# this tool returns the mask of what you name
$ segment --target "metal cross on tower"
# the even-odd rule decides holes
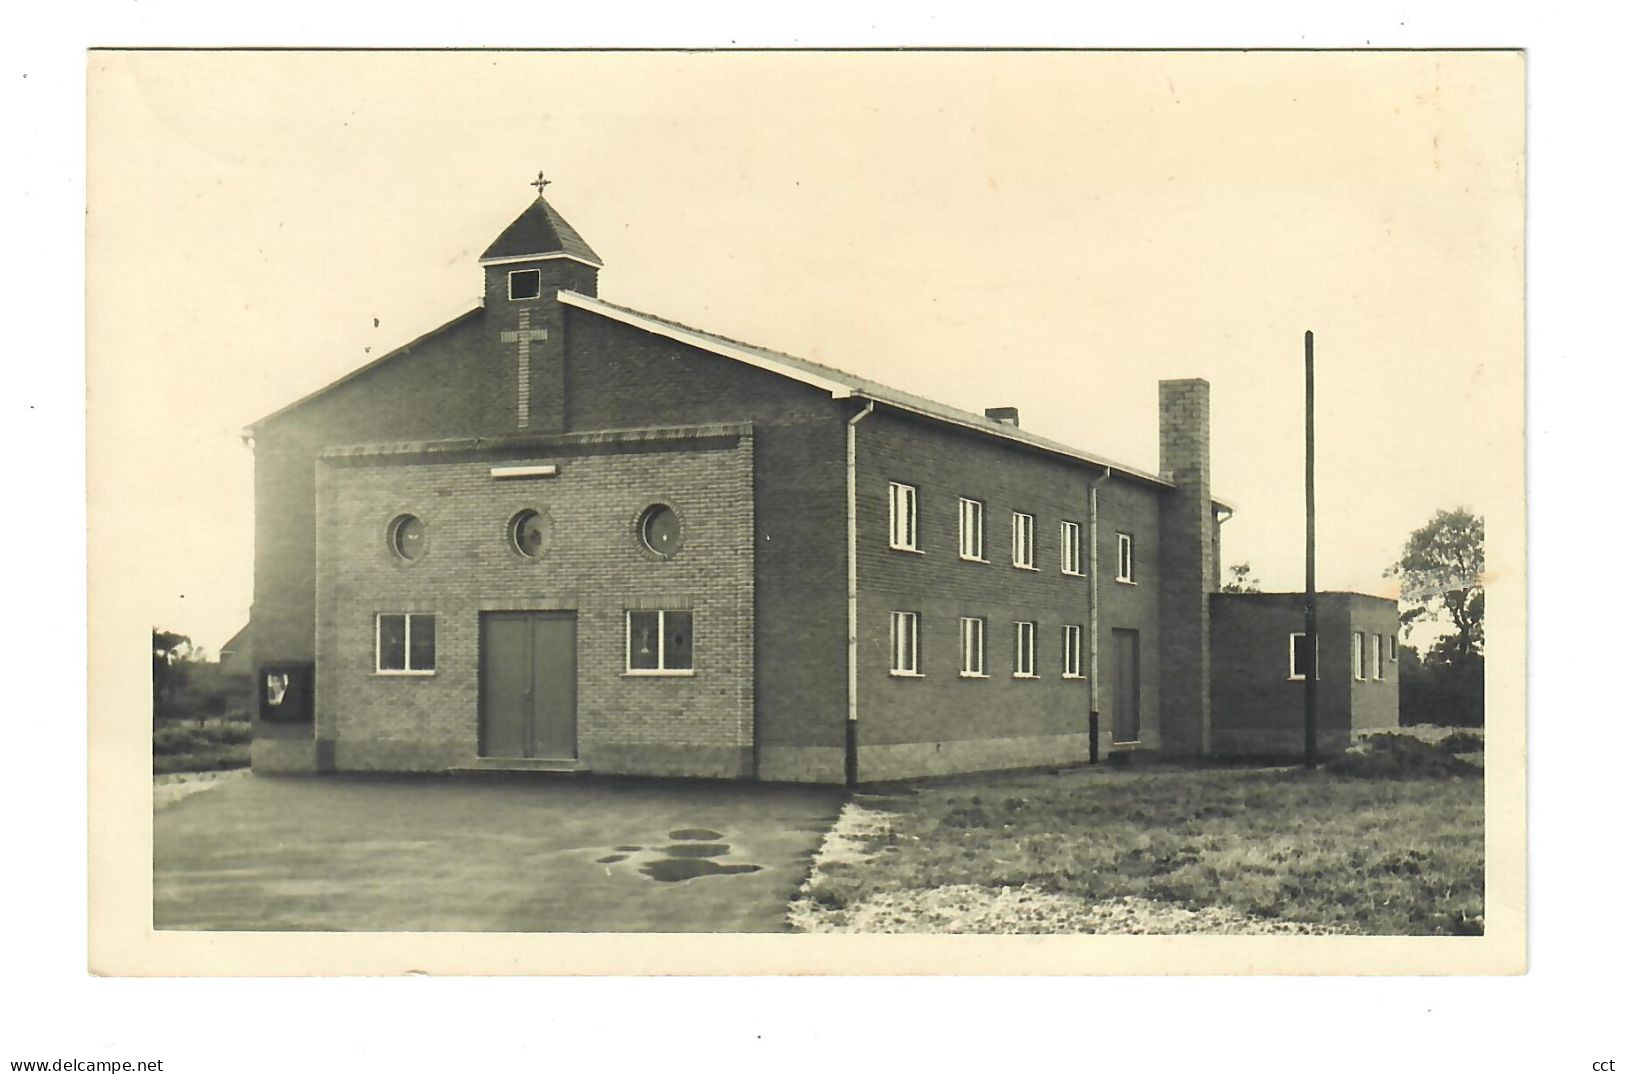
[[[539,198],[543,194],[546,186],[551,184],[552,180],[547,180],[543,171],[539,171],[537,175],[537,179],[530,184],[537,189]]]

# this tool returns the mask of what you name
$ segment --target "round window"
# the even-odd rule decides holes
[[[653,505],[645,511],[640,522],[640,536],[645,546],[657,555],[670,556],[678,550],[681,536],[681,524],[675,512],[667,505]]]
[[[427,547],[426,531],[423,521],[414,515],[404,514],[393,520],[389,529],[389,545],[392,551],[403,560],[414,561],[422,557]]]
[[[516,514],[510,524],[509,534],[512,545],[518,553],[528,558],[538,558],[545,554],[550,543],[550,536],[547,518],[536,510],[527,509]]]

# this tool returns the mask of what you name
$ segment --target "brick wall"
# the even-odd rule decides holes
[[[1303,595],[1293,594],[1216,594],[1211,597],[1213,633],[1212,713],[1214,753],[1301,756],[1304,734],[1303,682],[1288,679],[1288,636],[1303,629]],[[1351,730],[1397,726],[1397,663],[1388,660],[1384,641],[1385,680],[1372,678],[1354,679],[1351,632],[1362,631],[1369,655],[1371,634],[1391,636],[1397,628],[1397,605],[1391,600],[1358,594],[1321,593],[1317,618],[1320,635],[1320,677],[1317,684],[1317,742],[1327,755],[1349,744]]]
[[[513,392],[506,403],[510,428],[546,433],[563,431],[571,426],[568,420],[569,381],[568,340],[565,323],[566,308],[555,299],[560,289],[596,296],[597,270],[577,262],[557,258],[485,266],[485,346],[491,354],[502,356],[512,367]],[[514,300],[509,298],[509,276],[513,271],[536,270],[540,275],[540,293],[536,299]]]
[[[1161,655],[1162,622],[1159,595],[1162,585],[1161,546],[1161,502],[1167,491],[1115,475],[1099,488],[1100,632],[1100,678],[1098,703],[1103,730],[1112,728],[1118,693],[1130,685],[1118,680],[1112,649],[1114,630],[1134,631],[1139,635],[1141,728],[1138,741],[1140,750],[1160,750],[1163,674]],[[1119,532],[1132,536],[1135,550],[1134,582],[1130,583],[1116,580]]]
[[[1397,604],[1394,600],[1358,594],[1344,596],[1350,610],[1351,629],[1363,633],[1367,650],[1367,679],[1351,685],[1351,726],[1355,731],[1398,728],[1398,661],[1389,658],[1389,640],[1398,634]],[[1380,659],[1381,679],[1375,675]],[[1380,647],[1372,643],[1380,638]]]
[[[831,782],[844,780],[846,690],[845,409],[819,390],[584,311],[568,308],[566,328],[570,342],[570,422],[581,429],[751,418],[754,428],[757,590],[757,765],[762,779]]]
[[[1210,673],[1208,595],[1218,589],[1214,558],[1215,536],[1211,488],[1209,386],[1204,379],[1163,381],[1159,385],[1160,475],[1175,482],[1175,489],[1162,498],[1160,563],[1163,575],[1160,590],[1162,633],[1161,749],[1165,754],[1191,756],[1207,753],[1211,741],[1209,681]]]
[[[735,778],[752,774],[754,588],[751,436],[710,431],[631,440],[614,436],[541,438],[526,451],[511,444],[458,456],[385,452],[325,459],[319,470],[317,736],[332,743],[338,769],[440,769],[473,763],[478,741],[480,611],[573,609],[577,614],[577,727],[581,762],[594,771]],[[626,676],[625,617],[628,608],[691,608],[694,613],[694,675],[687,677]],[[398,611],[436,614],[436,672],[427,678],[375,674],[374,615]],[[636,523],[644,508],[659,501],[675,508],[684,525],[681,550],[669,560],[651,555],[636,539]],[[550,518],[552,544],[537,560],[518,555],[507,538],[509,519],[527,507]],[[424,520],[430,545],[423,558],[407,564],[387,550],[386,527],[401,512]],[[488,471],[497,464],[553,463],[559,470],[552,478],[493,480]]]
[[[1075,521],[1087,543],[1090,484],[1100,470],[881,409],[857,425],[857,499],[859,611],[859,779],[869,780],[987,768],[1070,763],[1086,757],[1090,694],[1088,681],[1061,678],[1061,626],[1075,624],[1087,634],[1090,621],[1088,577],[1061,574],[1061,521]],[[1127,528],[1155,548],[1155,491],[1133,489],[1124,478],[1102,496],[1103,572],[1113,572],[1116,529]],[[918,553],[890,549],[888,487],[894,480],[917,488]],[[891,675],[890,612],[920,612],[920,678]],[[1154,620],[1155,580],[1110,594],[1111,611],[1102,616],[1101,628]],[[959,617],[985,618],[985,679],[960,677]],[[985,564],[959,557],[959,497],[983,502]],[[1012,566],[1011,517],[1016,510],[1034,516],[1036,572]],[[1037,679],[1014,679],[1014,622],[1036,621]],[[1112,582],[1102,579],[1104,609]],[[1154,658],[1142,672],[1154,678]]]
[[[451,322],[395,355],[294,409],[268,420],[255,431],[255,583],[251,619],[257,665],[315,660],[315,482],[317,453],[328,445],[377,441],[383,442],[511,432],[512,368],[483,345],[482,311],[476,310]]]

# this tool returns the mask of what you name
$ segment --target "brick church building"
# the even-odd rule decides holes
[[[1289,751],[1301,743],[1301,683],[1311,658],[1301,636],[1301,594],[1218,594],[1220,523],[1230,512],[1211,492],[1208,382],[1184,379],[1160,384],[1160,469],[1129,467],[1022,430],[1014,408],[967,413],[818,364],[688,327],[598,298],[599,256],[541,194],[483,253],[484,299],[479,306],[250,427],[256,466],[256,563],[251,635],[260,698],[252,757],[256,771],[540,769],[761,780],[859,782],[1085,761],[1093,712],[1098,754],[1138,750],[1179,757]],[[1394,602],[1351,595],[1322,600],[1319,670],[1323,743],[1345,745],[1352,730],[1398,723]]]

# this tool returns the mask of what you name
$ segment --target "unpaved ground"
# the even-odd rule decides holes
[[[1046,934],[1125,934],[1332,935],[1343,931],[1327,926],[1265,919],[1218,907],[1193,908],[1131,896],[1096,903],[1027,886],[992,888],[964,884],[875,895],[847,907],[829,908],[808,897],[822,869],[834,864],[858,864],[871,861],[864,839],[887,835],[891,826],[891,814],[849,801],[815,855],[811,873],[785,915],[793,930],[809,933]]]

